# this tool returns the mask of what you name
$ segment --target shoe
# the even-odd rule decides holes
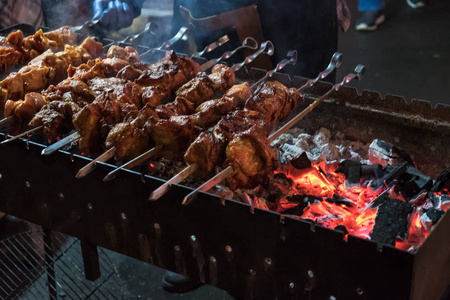
[[[406,0],[407,3],[410,7],[414,8],[418,8],[426,6],[425,3],[425,1],[421,0]]]
[[[198,281],[193,280],[185,276],[170,271],[166,271],[163,276],[162,281],[162,285],[164,289],[170,292],[177,293],[181,293],[189,291],[195,289],[201,285],[202,285],[202,283]]]
[[[356,24],[356,30],[358,30],[373,31],[377,29],[378,25],[379,25],[385,21],[385,17],[383,12],[381,11],[364,11],[363,14]]]

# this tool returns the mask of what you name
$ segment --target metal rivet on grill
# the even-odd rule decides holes
[[[362,288],[357,288],[356,291],[358,295],[363,295],[364,292]]]
[[[161,228],[159,223],[155,223],[154,226],[155,230],[160,230]]]
[[[229,245],[228,244],[225,248],[226,251],[230,253],[232,252],[232,247]]]
[[[63,193],[59,193],[58,198],[59,196],[60,200],[64,200],[64,194]]]
[[[252,269],[251,268],[249,272],[251,276],[256,276],[256,271]]]
[[[272,262],[271,258],[265,258],[265,262],[264,260],[265,264],[265,265],[269,266],[273,263]]]
[[[400,142],[400,138],[399,137],[395,137],[394,140],[397,144],[398,143]]]
[[[122,212],[120,215],[123,220],[126,220],[127,219],[126,214]]]
[[[213,256],[210,257],[210,262],[212,263],[216,263],[216,258]]]
[[[195,234],[194,236],[193,234],[190,238],[192,242],[195,242],[196,240]]]
[[[90,211],[91,209],[92,211],[93,207],[92,203],[88,203],[87,206]]]
[[[311,278],[315,277],[314,276],[314,275],[313,271],[309,270],[308,271],[308,276]]]
[[[336,300],[336,297],[332,296],[331,297],[330,295],[329,300]]]
[[[289,285],[289,289],[292,293],[294,290],[295,286],[294,282],[290,282]]]
[[[27,188],[31,188],[31,184],[28,180],[27,182],[26,180],[25,185]]]

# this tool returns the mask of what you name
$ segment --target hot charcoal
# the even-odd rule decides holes
[[[410,216],[413,210],[413,206],[411,204],[395,199],[389,199],[381,204],[378,209],[374,227],[372,233],[370,234],[371,240],[380,243],[395,246],[396,239],[407,240],[408,238],[410,220]]]
[[[427,191],[431,189],[433,185],[433,181],[430,177],[423,174],[418,170],[412,166],[408,165],[405,173],[401,174],[398,179],[399,182],[398,187],[400,192],[406,199],[410,199],[422,191],[426,190]]]
[[[386,173],[384,176],[379,179],[372,181],[370,185],[371,189],[375,191],[379,189],[381,187],[385,185],[388,185],[395,180],[407,170],[407,163],[405,162],[399,165],[391,166],[390,165],[385,167]]]

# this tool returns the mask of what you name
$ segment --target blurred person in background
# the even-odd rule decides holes
[[[356,30],[369,31],[373,31],[377,29],[378,25],[382,24],[385,20],[385,13],[384,15],[385,4],[384,0],[359,0],[358,5],[358,11],[361,12],[361,17],[357,20],[356,25]],[[417,8],[424,7],[426,4],[425,0],[406,0],[408,5],[413,8]]]

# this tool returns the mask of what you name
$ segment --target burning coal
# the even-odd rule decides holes
[[[297,218],[305,219],[329,228],[342,231],[346,236],[350,234],[409,251],[415,251],[450,206],[449,188],[450,184],[450,173],[444,169],[435,181],[420,172],[409,155],[396,146],[378,139],[369,144],[347,140],[344,135],[338,132],[333,137],[328,129],[323,128],[311,136],[300,128],[295,128],[283,135],[272,144],[279,150],[282,166],[276,171],[274,186],[265,188],[261,187],[250,190],[239,190],[234,193],[223,187],[218,186],[214,192],[224,197],[238,199],[254,207],[271,210]]]

